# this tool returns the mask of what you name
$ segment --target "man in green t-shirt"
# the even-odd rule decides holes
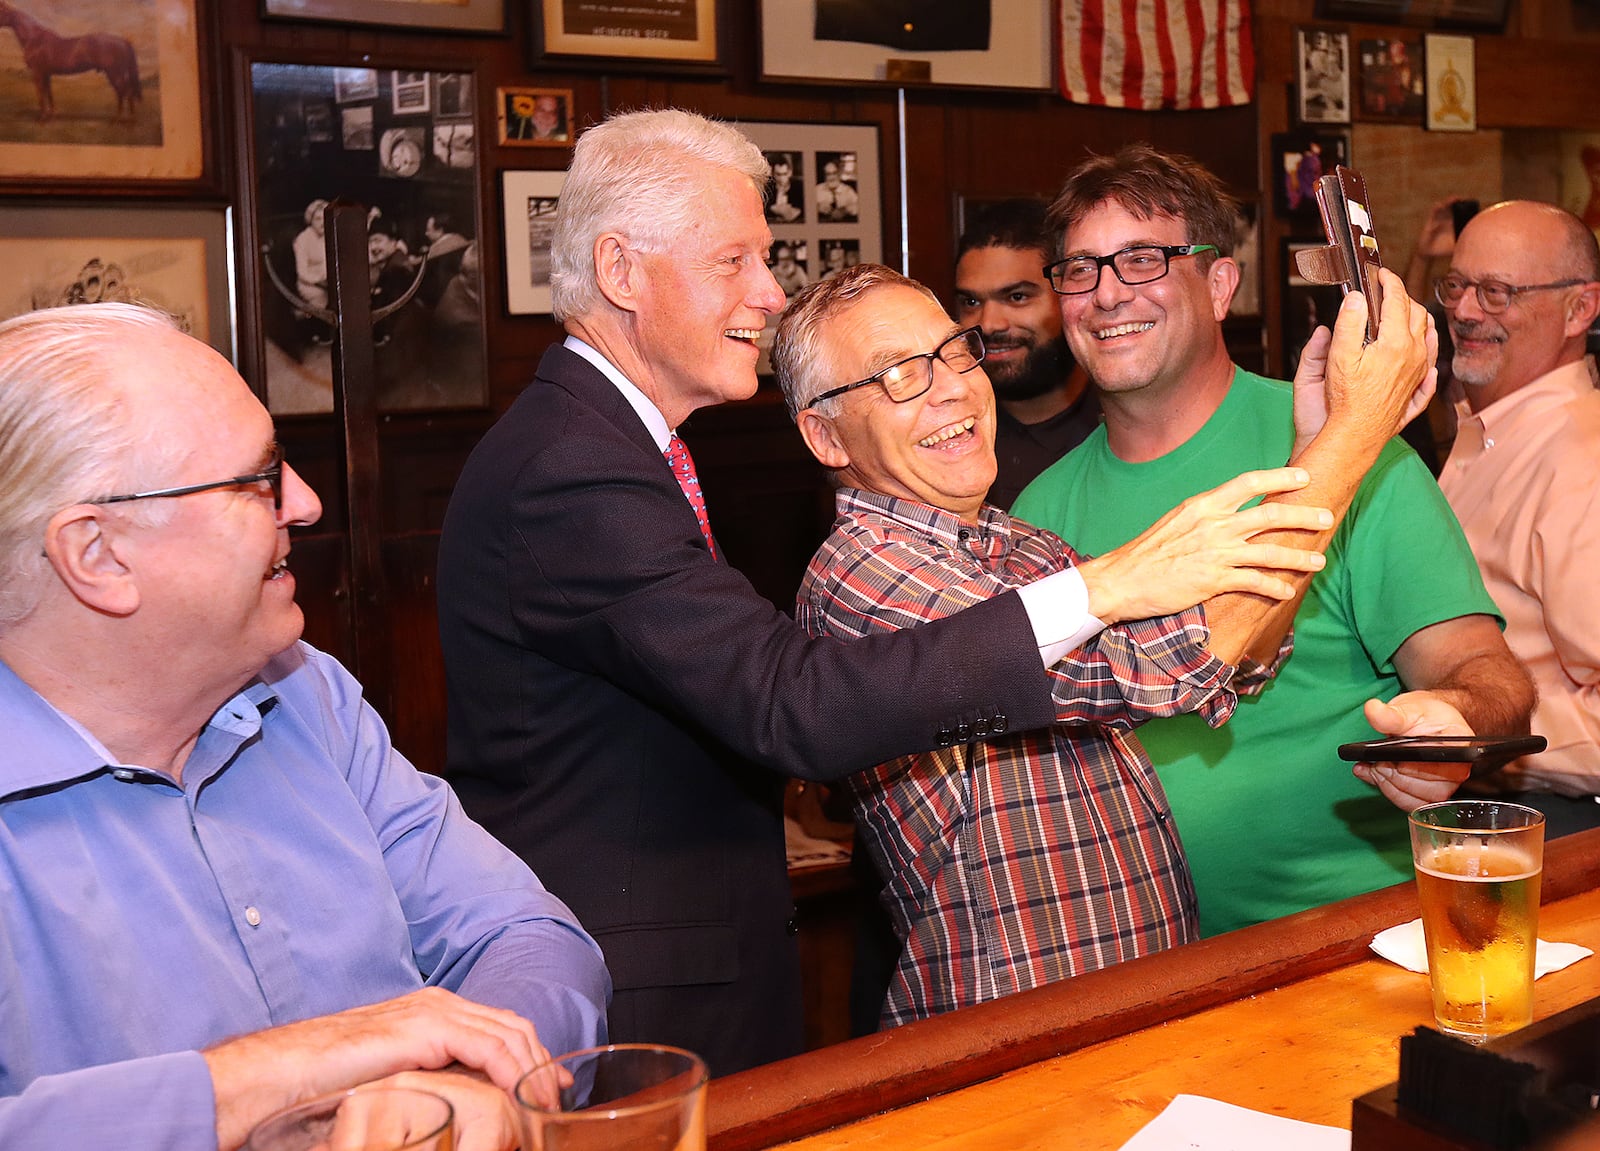
[[[1149,722],[1139,733],[1168,794],[1193,869],[1203,933],[1214,934],[1398,882],[1412,874],[1404,809],[1416,804],[1377,768],[1348,769],[1335,754],[1341,742],[1369,738],[1363,701],[1400,695],[1448,701],[1477,733],[1526,733],[1533,702],[1531,682],[1500,636],[1500,620],[1457,523],[1431,476],[1408,447],[1394,439],[1373,463],[1327,550],[1328,567],[1314,579],[1296,617],[1294,653],[1263,693],[1242,702],[1231,722],[1215,732],[1187,717]],[[1191,160],[1137,145],[1084,163],[1070,175],[1049,216],[1061,259],[1049,269],[1072,352],[1090,373],[1104,413],[1103,426],[1024,490],[1013,511],[1095,555],[1135,536],[1175,503],[1243,471],[1282,463],[1295,452],[1291,387],[1236,368],[1226,351],[1221,326],[1239,277],[1232,258],[1233,203],[1214,176]],[[1329,336],[1320,329],[1306,354],[1325,357]]]

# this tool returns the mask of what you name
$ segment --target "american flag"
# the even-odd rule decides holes
[[[1060,0],[1061,51],[1059,85],[1063,96],[1071,102],[1143,110],[1187,110],[1247,104],[1253,99],[1254,54],[1249,0]]]

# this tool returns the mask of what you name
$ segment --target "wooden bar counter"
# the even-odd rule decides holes
[[[944,1147],[973,1151],[1060,1148],[1115,1150],[1180,1093],[1200,1094],[1291,1118],[1349,1128],[1351,1100],[1398,1077],[1398,1037],[1432,1020],[1427,978],[1374,957],[1367,946],[1374,933],[1418,916],[1413,885],[1404,884],[1034,990],[714,1081],[710,1088],[709,1117],[711,1151],[745,1151],[788,1143],[788,1151],[908,1151]],[[1600,829],[1547,844],[1540,937],[1600,948]],[[1599,955],[1537,981],[1535,1016],[1540,1019],[1600,995]]]

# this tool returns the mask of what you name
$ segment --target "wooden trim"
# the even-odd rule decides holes
[[[995,1077],[1015,1069],[1361,960],[1373,934],[1418,915],[1413,884],[1402,884],[1025,992],[712,1081],[709,1088],[708,1145],[711,1151],[740,1151],[768,1147]],[[1600,886],[1600,833],[1600,828],[1551,842],[1546,849],[1542,900],[1549,903]]]

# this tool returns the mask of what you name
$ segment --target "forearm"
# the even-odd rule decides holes
[[[0,1146],[10,1151],[56,1151],[60,1148],[125,1147],[166,1151],[217,1151],[212,1086],[205,1062],[197,1052],[187,1051],[103,1065],[36,1079],[16,1095],[0,1099]]]
[[[1529,733],[1535,698],[1534,688],[1526,672],[1511,654],[1487,652],[1471,656],[1437,682],[1420,687],[1454,706],[1476,735],[1523,735]]]

